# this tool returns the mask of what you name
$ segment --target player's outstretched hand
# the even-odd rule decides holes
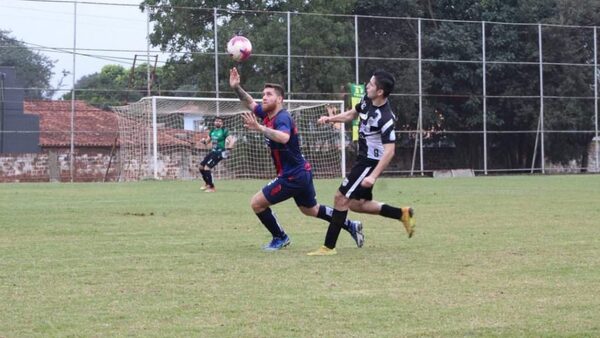
[[[245,112],[241,114],[244,121],[244,127],[245,127],[251,130],[260,130],[260,126],[255,116],[252,112]]]
[[[229,84],[230,83],[230,88],[235,88],[239,86],[240,84],[240,76],[236,68],[235,67],[230,70]]]
[[[328,123],[329,116],[322,116],[318,119],[317,123],[319,124],[323,124]]]

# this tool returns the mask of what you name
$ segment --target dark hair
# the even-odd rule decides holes
[[[273,88],[276,92],[277,94],[283,98],[285,94],[285,90],[284,89],[281,85],[273,83],[265,83],[264,88]]]
[[[378,89],[383,89],[383,97],[388,97],[393,90],[395,85],[395,80],[394,76],[390,73],[386,71],[382,70],[376,70],[373,74]]]

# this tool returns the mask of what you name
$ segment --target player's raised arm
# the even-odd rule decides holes
[[[230,79],[229,77],[230,86],[234,91],[237,95],[243,104],[249,109],[253,111],[257,104],[247,92],[241,87],[240,82],[240,75],[235,67],[230,70]]]
[[[340,114],[333,116],[321,116],[318,121],[319,124],[338,122],[345,122],[353,120],[357,116],[357,112],[354,107],[352,109]]]
[[[254,114],[249,112],[245,112],[247,113],[242,113],[242,117],[244,121],[244,127],[251,130],[255,130],[264,134],[268,138],[273,141],[278,143],[285,144],[290,140],[290,134],[283,131],[278,130],[267,127],[258,123]]]

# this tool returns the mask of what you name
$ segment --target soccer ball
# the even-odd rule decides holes
[[[238,62],[242,62],[248,59],[252,52],[252,45],[250,41],[246,37],[242,36],[235,36],[230,39],[227,45],[227,51],[233,60]]]

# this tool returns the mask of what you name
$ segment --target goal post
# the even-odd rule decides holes
[[[154,96],[143,98],[139,101],[123,106],[111,107],[118,115],[121,175],[119,180],[126,181],[148,179],[195,179],[200,177],[199,166],[204,157],[212,148],[202,142],[212,127],[216,117],[223,119],[223,126],[229,130],[229,145],[226,153],[227,157],[213,169],[213,175],[218,179],[272,178],[276,174],[269,151],[262,134],[244,128],[240,113],[248,111],[239,99],[225,98],[199,98]],[[293,116],[300,138],[303,155],[311,164],[315,178],[345,177],[346,146],[349,141],[343,123],[321,125],[317,123],[319,116],[337,114],[344,111],[344,102],[340,100],[284,100],[284,106]]]

